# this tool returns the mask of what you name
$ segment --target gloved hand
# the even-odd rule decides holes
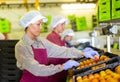
[[[83,51],[85,52],[93,50],[94,51],[92,48],[88,47],[86,47]]]
[[[85,57],[95,59],[95,57],[93,56],[97,55],[99,57],[100,56],[97,51],[91,50],[84,52],[84,55]]]
[[[75,67],[80,65],[77,61],[71,60],[69,60],[63,64],[64,68],[64,70],[68,70],[70,68]]]

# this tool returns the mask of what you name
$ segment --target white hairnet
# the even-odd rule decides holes
[[[71,29],[67,29],[63,31],[62,34],[62,38],[63,38],[68,35],[69,36],[74,36],[75,35],[73,30]]]
[[[33,10],[27,13],[21,18],[19,23],[20,23],[21,26],[25,28],[31,24],[33,24],[39,20],[42,19],[44,23],[45,22],[47,21],[47,18],[46,18],[38,11]]]
[[[57,16],[53,17],[53,18],[51,22],[51,26],[50,24],[51,29],[55,28],[57,25],[65,22],[65,24],[68,24],[69,22],[70,21],[66,18],[62,16]]]
[[[110,29],[109,30],[110,32],[114,34],[117,34],[117,25],[115,25]]]

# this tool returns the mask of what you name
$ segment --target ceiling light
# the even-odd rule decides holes
[[[66,10],[67,9],[89,9],[97,7],[96,6],[96,4],[91,3],[87,3],[85,4],[63,4],[62,3],[61,8]]]

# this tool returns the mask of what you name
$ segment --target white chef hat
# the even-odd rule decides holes
[[[51,26],[50,24],[51,29],[55,28],[57,25],[65,22],[65,24],[68,24],[69,22],[70,21],[66,18],[62,16],[59,15],[54,17],[53,18],[51,22]]]
[[[42,22],[47,22],[48,19],[42,15],[39,11],[33,10],[27,13],[21,18],[19,22],[21,26],[25,28],[31,24],[33,24],[39,20],[42,19],[44,21]]]
[[[75,35],[73,30],[71,29],[67,29],[63,31],[62,34],[62,38],[63,38],[68,35],[69,36],[74,36]]]

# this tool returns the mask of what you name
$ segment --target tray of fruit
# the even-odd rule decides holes
[[[94,47],[90,46],[89,47],[96,51],[100,54],[104,54],[104,50]]]
[[[97,47],[88,46],[91,48],[96,51],[101,55],[103,55],[105,53],[104,50],[96,48]],[[82,61],[87,59],[89,58],[83,57],[81,58],[77,58],[74,60],[78,61]]]
[[[105,67],[106,65],[113,64],[116,62],[120,63],[118,62],[120,62],[120,57],[119,56],[117,57],[109,58],[108,56],[102,55],[99,60],[96,61],[96,60],[91,59],[85,60],[81,62],[80,61],[80,66],[77,67],[73,69],[73,74],[75,75],[79,73],[83,73],[88,71],[95,70],[96,69]]]
[[[88,72],[81,74],[74,75],[72,80],[74,81],[72,82],[108,82],[106,81],[111,82],[120,82],[120,63],[116,62],[114,64],[110,64],[106,66],[93,71],[93,70],[90,72]]]
[[[104,55],[105,56],[107,56],[109,58],[113,58],[118,56],[119,55],[108,52],[103,52],[105,53],[101,53],[100,56],[100,57]],[[89,58],[87,58],[83,57],[83,58],[74,59],[79,62],[86,60],[89,60]],[[103,58],[104,58],[105,57],[103,57]]]

